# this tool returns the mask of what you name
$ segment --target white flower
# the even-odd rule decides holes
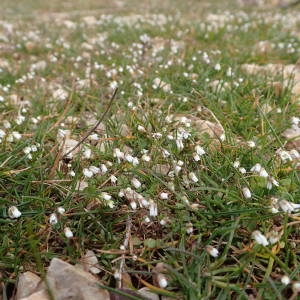
[[[108,169],[106,165],[105,164],[101,164],[100,167],[101,173],[102,175],[106,173],[107,173]]]
[[[0,139],[4,138],[6,134],[4,130],[0,129]]]
[[[141,158],[143,161],[147,162],[151,161],[151,157],[149,155],[145,154],[143,154]]]
[[[220,71],[221,70],[221,66],[218,62],[214,67],[214,68],[216,71]]]
[[[89,140],[94,141],[100,140],[99,139],[99,135],[96,133],[94,133],[89,136]]]
[[[251,192],[248,187],[243,187],[242,190],[243,195],[245,199],[250,199],[252,197]]]
[[[146,130],[144,126],[140,125],[138,125],[137,130],[141,132],[146,132]]]
[[[269,176],[267,180],[267,189],[271,190],[273,186],[273,185],[278,187],[279,185],[278,181],[276,181],[273,177]]]
[[[134,210],[138,209],[137,208],[137,203],[136,202],[132,200],[130,203],[131,208]]]
[[[132,163],[133,161],[133,156],[131,154],[127,153],[127,155],[126,153],[124,157],[127,162]]]
[[[260,172],[262,168],[261,164],[257,163],[249,170],[254,173],[259,173]]]
[[[17,125],[21,125],[25,120],[25,117],[21,115],[18,115],[15,121]]]
[[[32,147],[28,146],[24,148],[23,151],[25,154],[29,154],[31,152],[31,148]]]
[[[176,139],[175,143],[176,142],[177,149],[180,151],[184,149],[184,147],[183,140],[181,139]]]
[[[156,217],[158,214],[158,210],[156,202],[155,202],[152,200],[150,200],[149,203],[149,215],[152,217]]]
[[[58,223],[57,215],[54,213],[52,213],[49,218],[49,223],[52,225],[54,225]]]
[[[168,193],[164,192],[161,192],[159,196],[160,198],[160,199],[164,200],[168,199],[168,195],[169,197]]]
[[[159,273],[157,275],[157,281],[160,288],[166,288],[168,286],[168,282],[166,278],[163,274]]]
[[[9,217],[12,219],[19,218],[21,215],[21,213],[16,206],[11,206],[10,208],[9,206],[8,213]]]
[[[20,140],[22,136],[19,132],[15,131],[12,132],[13,137],[17,140]]]
[[[73,233],[69,227],[65,227],[64,230],[65,237],[69,239],[73,237]]]
[[[285,285],[286,285],[290,284],[291,280],[290,279],[287,275],[283,275],[281,279],[281,283]]]
[[[90,170],[88,168],[84,168],[83,171],[84,176],[90,178],[95,174]]]
[[[238,169],[241,174],[245,174],[247,172],[245,168],[242,167]]]
[[[201,158],[200,157],[197,153],[193,153],[193,157],[196,162],[199,161],[200,161]]]
[[[251,148],[257,147],[256,146],[256,145],[254,141],[247,141],[247,145]]]
[[[98,167],[94,166],[91,166],[87,169],[89,169],[89,172],[90,170],[93,174],[94,175],[98,174],[100,170]]]
[[[57,100],[61,100],[62,101],[67,99],[68,97],[68,92],[61,88],[60,88],[56,90],[52,93],[52,97]]]
[[[58,213],[62,215],[63,214],[65,213],[65,209],[62,207],[58,207],[57,210]]]
[[[211,256],[215,258],[219,256],[219,252],[218,249],[215,248],[209,245],[206,247],[206,250]]]
[[[300,282],[294,282],[292,287],[295,292],[299,293],[300,291]]]
[[[120,160],[125,158],[125,156],[123,152],[122,151],[121,152],[119,148],[115,148],[113,151],[113,157],[115,157],[119,160],[117,161],[120,162]]]
[[[191,223],[187,223],[186,226],[186,230],[187,234],[192,234],[194,229],[193,226],[193,224]]]
[[[193,181],[195,183],[197,183],[199,180],[194,172],[190,172],[188,175],[189,179]]]
[[[285,200],[280,200],[278,204],[279,204],[280,208],[285,212],[290,213],[294,211],[294,208],[289,201]]]
[[[259,244],[265,246],[269,245],[269,242],[268,242],[266,237],[258,230],[257,230],[252,233],[252,238]]]
[[[140,181],[136,178],[132,178],[131,180],[131,184],[137,189],[139,189],[141,186],[142,185]]]
[[[258,174],[260,177],[267,178],[269,175],[265,169],[266,168],[261,168],[261,169]]]
[[[86,148],[83,153],[83,157],[86,159],[90,159],[92,155],[92,152],[90,148]]]
[[[292,117],[291,120],[290,119],[292,125],[298,125],[300,121],[300,118],[296,117]]]
[[[200,156],[204,155],[206,152],[205,151],[201,146],[197,145],[195,148],[196,153]]]
[[[234,161],[233,163],[233,167],[237,169],[238,169],[240,165],[240,161]]]
[[[280,148],[280,150],[279,148],[276,152],[279,156],[282,162],[285,163],[289,161],[292,161],[293,159],[289,152],[284,150]]]
[[[76,173],[72,170],[70,170],[69,175],[73,177],[75,177]]]
[[[289,151],[291,158],[296,160],[300,158],[300,154],[299,153],[296,149],[293,149]]]
[[[133,157],[132,161],[132,165],[135,166],[139,165],[139,159],[137,157]]]
[[[102,192],[101,195],[102,198],[107,201],[111,200],[112,196],[106,192]]]
[[[280,236],[279,232],[273,230],[273,231],[270,232],[268,236],[269,241],[271,245],[276,243],[280,240],[281,234]]]
[[[112,175],[111,174],[110,179],[111,183],[115,184],[117,181],[118,180],[116,176]]]
[[[164,219],[161,219],[159,223],[161,224],[159,225],[165,226],[167,223],[166,219],[162,218]]]

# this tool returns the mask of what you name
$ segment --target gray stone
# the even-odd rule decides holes
[[[53,258],[50,264],[46,278],[48,282],[50,290],[51,290],[56,300],[78,299],[83,300],[92,300],[96,299],[109,300],[110,298],[108,291],[100,288],[98,284],[102,284],[94,276],[57,258]]]
[[[37,289],[41,281],[40,277],[33,273],[28,271],[20,275],[18,280],[17,287],[17,292],[15,298],[17,300],[27,297],[37,291]]]

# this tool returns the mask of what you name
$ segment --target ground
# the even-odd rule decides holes
[[[273,1],[135,1],[98,1],[94,0],[54,1],[27,0],[15,2],[2,0],[0,6],[0,176],[0,217],[1,227],[0,264],[3,300],[12,293],[20,273],[30,270],[43,278],[52,258],[56,257],[73,264],[80,262],[87,251],[94,251],[101,273],[96,275],[109,290],[123,286],[136,290],[146,286],[157,294],[182,299],[296,299],[300,288],[299,265],[299,152],[299,119],[300,73],[298,65],[300,17],[295,7],[282,7]]]

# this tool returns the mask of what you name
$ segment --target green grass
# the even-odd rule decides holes
[[[270,63],[294,64],[299,56],[299,22],[285,24],[297,16],[293,11],[255,9],[246,7],[243,13],[229,1],[225,21],[221,21],[225,5],[217,2],[208,6],[202,1],[191,1],[192,10],[187,10],[179,0],[176,5],[167,1],[160,7],[158,2],[145,9],[145,3],[140,2],[134,9],[127,5],[117,11],[94,1],[76,1],[64,9],[57,2],[27,1],[20,6],[11,8],[3,21],[14,25],[14,31],[7,31],[8,25],[0,25],[0,35],[10,35],[0,56],[0,95],[5,99],[0,104],[0,128],[6,133],[0,144],[0,274],[5,287],[15,283],[20,273],[29,270],[43,276],[52,258],[57,256],[75,265],[88,249],[94,251],[103,270],[99,276],[108,288],[116,288],[113,273],[120,268],[120,254],[115,253],[124,242],[126,230],[131,236],[124,271],[130,275],[135,289],[155,284],[151,273],[158,262],[165,262],[168,285],[163,293],[183,299],[248,299],[249,295],[263,299],[296,299],[292,284],[285,286],[281,281],[282,275],[287,274],[293,283],[300,279],[298,212],[287,214],[280,209],[276,214],[270,211],[271,197],[299,203],[299,178],[296,162],[282,163],[275,152],[286,143],[281,134],[291,126],[290,119],[299,115],[299,107],[288,87],[277,95],[269,82],[283,81],[281,75],[248,75],[240,67],[247,62],[262,65]],[[92,150],[92,157],[86,160],[82,151],[67,162],[62,157],[57,136],[59,129],[70,129],[71,137],[79,142],[94,122],[99,119],[108,105],[114,89],[113,81],[118,82],[118,92],[103,123],[105,129],[96,141],[87,140],[84,145]],[[170,117],[179,115],[217,122],[224,126],[226,139],[222,141],[199,134],[197,127],[180,124]],[[149,209],[142,206],[133,211],[129,200],[118,194],[129,186],[148,200],[156,203],[159,215],[149,218]],[[282,235],[274,245],[263,246],[253,241],[251,235],[257,229],[266,236],[274,230]],[[257,162],[280,184],[266,189],[266,180],[249,171]],[[139,164],[135,165],[123,159],[119,163],[113,152],[117,148],[138,158]],[[83,175],[84,168],[105,165],[109,171],[87,178]],[[254,51],[254,45],[267,39],[273,46],[267,54]],[[46,16],[48,12],[64,12],[56,25],[51,19],[36,17],[39,12]],[[65,209],[55,225],[49,224],[49,217],[59,206]],[[170,85],[171,92],[153,88],[155,77]],[[173,176],[156,173],[153,168],[159,164],[169,167]],[[10,219],[7,209],[15,205],[22,214],[18,219]],[[175,142],[183,128],[188,135],[181,150]],[[196,162],[193,157],[197,143],[207,152]],[[97,24],[88,26],[84,20],[92,8]],[[53,99],[53,92],[62,89],[68,93],[65,100]],[[46,68],[31,73],[32,65],[45,60]],[[24,152],[24,147],[38,145],[30,160]],[[207,246],[214,246],[220,252],[216,259],[208,254]],[[244,175],[232,165],[236,160],[247,171]],[[251,189],[252,199],[243,198],[243,187]],[[69,239],[64,236],[64,227],[72,229],[74,237]],[[10,133],[18,131],[23,136],[10,142]],[[135,189],[130,182],[136,177],[143,185]],[[209,12],[218,14],[216,21],[207,20]],[[198,177],[198,183],[188,179],[191,171]],[[89,184],[84,190],[78,190],[80,180]],[[26,117],[22,125],[15,122],[20,114]],[[63,20],[72,20],[74,28],[67,28]],[[173,172],[179,160],[182,164],[180,173]],[[150,40],[142,44],[140,37],[145,33]],[[112,196],[111,201],[103,199],[103,192]],[[146,148],[150,161],[142,160]],[[255,141],[256,147],[249,148],[247,141]],[[168,193],[168,199],[160,199],[161,192]],[[119,180],[114,185],[110,179],[112,174]],[[144,17],[136,22],[134,12]],[[227,76],[230,67],[234,75]],[[12,128],[4,127],[8,120]],[[28,13],[34,14],[29,23]],[[138,125],[144,126],[145,131],[139,130]],[[219,62],[221,70],[214,68]]]

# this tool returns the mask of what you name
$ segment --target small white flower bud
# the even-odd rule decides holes
[[[300,291],[300,282],[294,282],[292,286],[294,292],[295,292],[299,293]]]
[[[249,170],[254,173],[259,173],[260,172],[262,168],[261,164],[257,163]]]
[[[257,147],[256,146],[256,145],[254,141],[247,141],[247,145],[251,148]]]
[[[49,218],[49,223],[52,225],[54,225],[58,223],[57,215],[54,213],[52,213]]]
[[[101,195],[102,198],[107,201],[111,200],[112,196],[109,194],[105,192],[102,192]]]
[[[149,203],[149,215],[152,217],[156,217],[158,215],[158,211],[157,204],[152,200],[150,200]]]
[[[186,230],[187,234],[192,234],[194,230],[193,225],[192,223],[187,223],[186,226]]]
[[[130,205],[133,210],[136,210],[137,208],[137,203],[134,201],[132,201],[131,200]]]
[[[116,176],[112,175],[111,174],[110,179],[111,183],[115,184],[117,181],[118,180]]]
[[[140,181],[136,178],[132,178],[131,180],[131,184],[137,189],[139,189],[141,186],[142,185]]]
[[[240,165],[240,161],[234,161],[233,163],[233,167],[237,169],[238,169]]]
[[[65,213],[65,209],[62,207],[58,207],[57,210],[58,213],[62,215],[63,214]]]
[[[9,206],[8,213],[9,217],[12,219],[19,218],[21,215],[21,213],[16,206],[11,206],[10,208]]]
[[[283,275],[281,279],[281,283],[285,285],[286,285],[290,284],[291,280],[290,279],[287,275]]]
[[[163,274],[159,273],[157,275],[157,281],[160,288],[166,288],[168,286],[168,282],[166,277]]]
[[[204,155],[206,152],[205,151],[201,146],[197,145],[195,148],[196,153],[200,156]]]
[[[245,168],[242,167],[238,169],[241,174],[245,174],[247,172]]]
[[[188,176],[190,180],[191,180],[195,183],[197,183],[199,180],[194,172],[190,172]]]
[[[248,187],[243,187],[242,190],[243,195],[245,199],[249,199],[253,196],[251,196],[251,192]]]
[[[103,174],[107,173],[108,169],[106,165],[105,164],[101,164],[100,166],[101,174]]]
[[[99,173],[100,169],[98,167],[94,166],[90,166],[89,168],[89,172],[90,171],[95,175]]]
[[[215,258],[219,256],[219,252],[218,249],[215,248],[209,245],[206,247],[206,250],[209,254],[210,255]]]
[[[64,230],[65,237],[69,239],[73,237],[73,233],[69,227],[65,227]]]
[[[90,170],[88,168],[84,168],[83,171],[84,176],[90,178],[95,174]]]
[[[268,242],[266,237],[258,230],[257,230],[252,233],[252,238],[259,244],[265,246],[269,245],[269,242]]]
[[[164,200],[168,199],[168,195],[169,197],[168,193],[164,192],[161,192],[159,196],[160,198],[160,199]]]

